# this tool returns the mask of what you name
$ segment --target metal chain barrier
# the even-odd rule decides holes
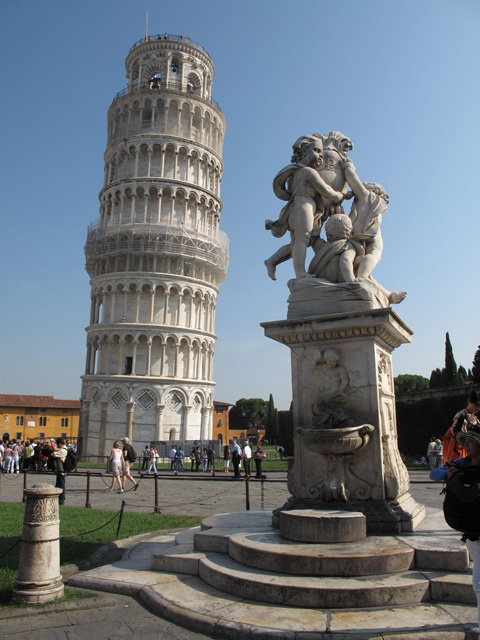
[[[66,534],[62,535],[54,540],[60,539],[58,540],[83,536],[96,532],[102,529],[107,526],[112,522],[118,517],[119,519],[119,524],[117,528],[116,538],[117,540],[120,533],[121,522],[126,503],[123,500],[119,511],[111,518],[106,522],[100,526],[88,531],[84,532],[77,533],[71,534]],[[1,556],[0,554],[0,560],[4,557],[18,544],[22,541],[21,535]],[[43,540],[39,542],[52,542],[52,540]],[[40,541],[34,541],[37,543]]]

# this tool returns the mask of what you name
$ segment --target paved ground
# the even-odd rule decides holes
[[[233,480],[231,475],[219,473],[214,477],[200,473],[186,473],[176,476],[170,473],[165,473],[158,477],[158,504],[162,513],[203,517],[220,513],[246,510],[246,482]],[[93,509],[118,509],[122,500],[127,501],[127,510],[148,513],[153,513],[155,504],[155,483],[153,476],[144,476],[137,492],[132,491],[133,484],[127,483],[127,490],[124,494],[112,493],[106,490],[110,483],[110,476],[99,477],[92,474],[90,478],[90,494],[89,501]],[[264,482],[253,479],[249,481],[250,507],[253,510],[277,508],[286,502],[288,495],[285,472],[270,472]],[[432,483],[428,478],[428,471],[411,471],[411,493],[417,501],[430,507],[441,508],[443,499],[440,493],[443,485]],[[66,483],[67,489],[66,504],[70,506],[85,507],[87,479],[83,473],[69,475]],[[20,502],[23,494],[23,474],[11,474],[0,477],[0,502]],[[54,483],[54,476],[49,473],[30,473],[27,477],[28,488],[39,482]]]
[[[175,625],[154,615],[144,606],[128,596],[101,594],[100,598],[61,605],[51,605],[43,614],[36,612],[30,615],[26,610],[18,611],[18,617],[0,615],[0,639],[21,640],[28,633],[33,640],[115,640],[154,637],[160,640],[201,640],[208,637]],[[245,510],[246,500],[246,486],[244,481],[235,481],[222,473],[214,477],[187,472],[177,477],[167,473],[158,480],[158,503],[162,513],[173,513],[203,517],[224,512]],[[129,511],[153,512],[155,502],[153,477],[141,481],[138,491],[121,494],[113,494],[105,490],[105,483],[109,484],[109,478],[91,477],[90,504],[94,509],[117,509],[122,499],[126,500]],[[289,495],[286,486],[286,472],[271,472],[265,482],[253,481],[249,482],[251,510],[274,508],[284,503]],[[441,485],[430,482],[426,471],[412,471],[411,476],[411,492],[417,501],[434,508],[440,508],[442,503]],[[0,502],[12,502],[21,501],[23,490],[23,475],[1,476],[0,483]],[[86,503],[86,477],[73,474],[67,478],[67,505],[81,507]],[[55,483],[51,474],[30,474],[27,478],[27,487],[40,482]]]

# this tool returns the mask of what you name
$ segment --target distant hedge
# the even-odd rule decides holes
[[[400,451],[405,455],[425,455],[431,436],[442,439],[451,423],[455,414],[466,406],[466,397],[457,396],[436,397],[413,400],[401,400],[396,402],[397,425],[399,446]]]

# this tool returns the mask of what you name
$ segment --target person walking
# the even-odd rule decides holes
[[[133,478],[130,473],[131,467],[135,461],[136,456],[133,447],[129,442],[129,438],[125,436],[122,440],[123,446],[122,451],[124,459],[123,479],[121,492],[125,491],[126,479],[128,479],[134,486],[134,491],[138,490],[138,484]]]
[[[195,471],[198,472],[201,462],[201,458],[202,458],[200,450],[201,449],[197,446],[195,449]]]
[[[155,474],[157,474],[158,473],[156,465],[158,454],[155,448],[151,446],[149,454],[150,456],[150,461],[149,466],[146,474],[150,474],[151,471]]]
[[[110,467],[112,474],[112,481],[110,486],[106,489],[112,492],[116,481],[118,482],[119,489],[118,490],[119,493],[123,492],[122,482],[120,478],[123,474],[125,463],[124,457],[120,448],[119,441],[115,441],[109,457]]]

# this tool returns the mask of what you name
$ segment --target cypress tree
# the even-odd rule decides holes
[[[266,433],[265,431],[265,436],[269,443],[273,443],[276,434],[275,431],[275,408],[274,403],[273,396],[274,395],[270,394],[268,403],[267,408],[267,415],[265,425]]]
[[[444,380],[445,386],[455,386],[458,382],[458,378],[457,367],[454,356],[452,346],[450,340],[449,334],[447,331],[445,342],[445,369]]]
[[[480,383],[480,345],[479,345],[474,357],[473,363],[471,371],[471,378],[474,383]]]

